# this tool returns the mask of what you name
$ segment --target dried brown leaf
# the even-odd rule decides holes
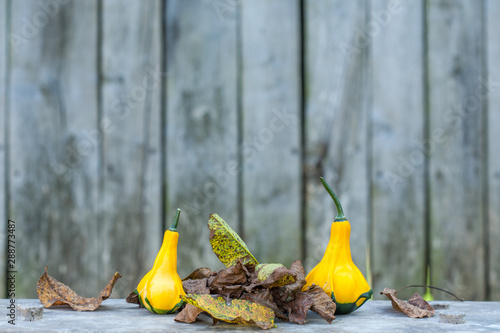
[[[308,294],[304,293],[298,293],[293,300],[287,303],[283,304],[283,308],[288,311],[288,315],[289,321],[302,325],[304,325],[306,321],[305,320],[308,312],[314,302],[312,298]]]
[[[188,294],[209,294],[210,290],[207,285],[208,285],[208,278],[201,278],[203,279],[186,280],[182,281],[184,291]]]
[[[393,308],[404,313],[411,318],[417,318],[432,317],[435,313],[435,309],[428,303],[416,292],[411,299],[407,301],[401,300],[397,298],[396,294],[396,290],[390,288],[386,288],[379,293],[385,295],[390,299],[392,303]]]
[[[300,292],[306,283],[305,278],[305,271],[300,261],[296,261],[292,263],[292,264],[289,270],[296,275],[296,279],[293,283],[285,285],[281,287],[275,288],[272,289],[272,295],[274,300],[279,303],[284,303],[289,302],[294,299],[296,294]]]
[[[198,315],[203,312],[203,310],[191,304],[186,304],[186,305],[182,311],[174,318],[174,321],[180,322],[189,323],[195,322]]]
[[[181,281],[184,281],[189,280],[193,280],[207,278],[213,275],[214,273],[210,268],[206,267],[200,267],[202,268],[198,268],[194,271],[188,276]]]
[[[245,271],[241,262],[242,261],[237,261],[235,265],[226,268],[219,271],[216,275],[209,279],[209,288],[218,288],[226,286],[247,284],[246,269]]]
[[[266,306],[274,311],[277,318],[284,320],[288,320],[288,316],[283,313],[278,307],[274,301],[269,289],[265,288],[266,289],[259,289],[255,290],[250,293],[244,293],[240,299],[246,300],[258,303],[262,305]]]
[[[138,296],[135,292],[131,292],[127,298],[126,297],[126,302],[129,303],[133,304],[137,304],[140,306],[138,307],[143,307],[142,304],[141,304]]]
[[[229,286],[215,287],[211,288],[211,294],[215,294],[224,296],[228,298],[231,298],[236,299],[240,298],[244,290],[244,287],[240,285],[227,285]]]
[[[243,288],[244,285],[248,285],[247,280],[247,271],[240,260],[238,260],[235,265],[223,269],[216,273],[208,279],[208,287],[211,294],[219,294],[231,298],[239,298],[242,294],[244,289]]]
[[[326,294],[322,288],[314,284],[310,285],[304,292],[310,296],[313,300],[313,305],[311,306],[311,310],[317,313],[330,324],[335,318],[334,314],[336,310],[336,304],[328,294]]]
[[[107,299],[111,295],[112,289],[117,280],[121,277],[120,273],[116,272],[108,284],[98,297],[87,298],[77,295],[71,288],[48,275],[46,266],[44,274],[40,278],[37,284],[37,292],[39,299],[43,306],[47,308],[56,305],[68,305],[75,310],[80,311],[92,311],[98,308],[101,304],[103,300]]]

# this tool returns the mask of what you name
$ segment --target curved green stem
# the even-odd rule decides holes
[[[343,209],[341,205],[339,200],[334,192],[331,188],[321,176],[320,179],[325,188],[332,198],[336,206],[337,210],[337,215],[335,219],[335,221],[345,221],[347,220],[344,214]]]
[[[167,230],[177,232],[177,227],[180,215],[181,210],[178,208],[176,212],[176,214],[174,218],[170,228]]]

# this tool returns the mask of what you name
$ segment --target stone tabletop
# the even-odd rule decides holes
[[[315,313],[309,312],[306,325],[301,325],[275,320],[276,328],[271,329],[272,332],[436,332],[500,332],[500,302],[473,302],[435,301],[430,304],[445,305],[446,309],[436,309],[436,314],[433,318],[417,319],[412,319],[397,311],[392,308],[390,301],[368,301],[364,306],[349,315],[339,315],[330,325]],[[42,319],[34,321],[24,321],[17,317],[14,325],[8,323],[9,318],[8,307],[11,302],[7,299],[1,299],[0,304],[3,314],[0,324],[0,332],[160,332],[182,332],[199,331],[206,332],[229,331],[239,332],[248,331],[262,331],[259,327],[231,324],[220,322],[213,326],[211,318],[202,314],[196,322],[192,324],[178,323],[174,321],[175,315],[155,315],[133,304],[129,304],[123,299],[109,299],[103,302],[100,308],[93,312],[77,312],[65,306],[43,309]],[[458,317],[464,314],[465,324],[453,324],[440,322],[440,313]],[[20,307],[41,307],[40,302],[36,299],[20,299],[15,301]]]

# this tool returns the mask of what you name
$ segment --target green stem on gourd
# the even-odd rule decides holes
[[[177,232],[177,227],[180,215],[181,210],[178,208],[176,212],[176,214],[170,227],[168,230],[170,231]]]
[[[336,206],[337,210],[337,215],[334,221],[336,222],[341,221],[345,221],[347,220],[344,214],[343,209],[341,205],[339,200],[334,192],[331,188],[321,176],[320,179],[323,185],[332,198]]]

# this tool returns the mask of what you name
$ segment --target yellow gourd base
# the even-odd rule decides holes
[[[369,299],[370,299],[373,294],[372,290],[367,291],[369,292],[364,293],[359,296],[358,300],[352,303],[338,303],[335,298],[334,293],[334,292],[331,293],[331,297],[333,301],[334,301],[336,305],[336,309],[335,314],[347,314],[352,312],[357,309],[361,306]]]
[[[182,300],[173,307],[172,309],[168,310],[163,310],[154,308],[146,297],[145,300],[145,305],[144,302],[143,302],[139,292],[138,293],[137,289],[133,292],[137,295],[140,302],[142,306],[152,312],[159,314],[171,314],[176,312],[185,302]]]

